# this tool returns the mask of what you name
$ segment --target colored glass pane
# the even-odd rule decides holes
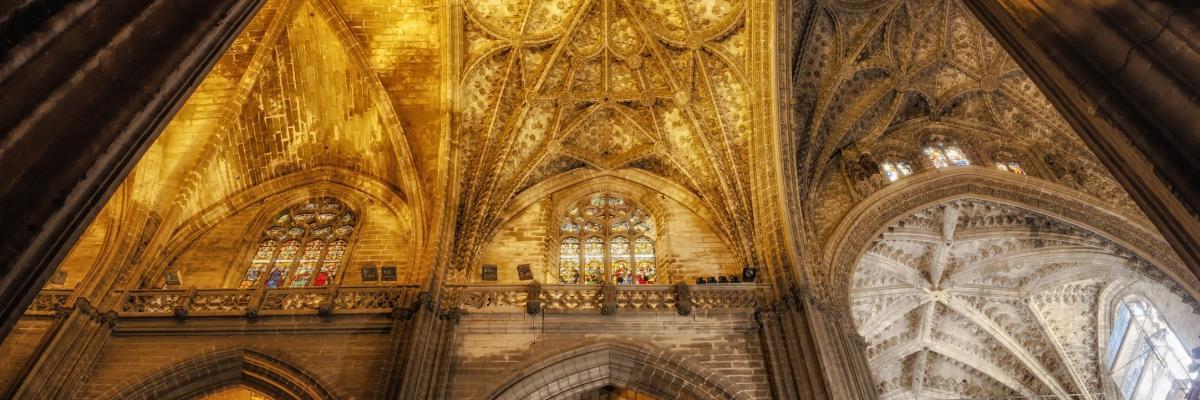
[[[348,246],[348,242],[344,240],[337,240],[330,244],[322,262],[321,267],[313,281],[312,286],[327,286],[335,278]]]
[[[567,284],[574,284],[579,282],[579,274],[580,246],[578,239],[572,238],[565,238],[560,245],[559,254],[560,258],[559,271],[559,277],[560,283]]]
[[[653,279],[639,278],[638,268],[647,271],[644,275],[653,277],[654,260],[652,247],[653,223],[650,217],[642,208],[623,198],[607,194],[599,194],[582,199],[566,212],[559,227],[559,281],[563,283],[575,283],[598,284],[606,281],[627,284],[652,282]],[[634,258],[633,237],[643,237],[651,250],[649,256],[643,256],[640,262]]]
[[[320,260],[320,257],[325,247],[323,240],[316,239],[309,242],[304,249],[298,265],[293,274],[290,287],[302,287],[307,286]]]
[[[290,287],[323,286],[331,283],[341,263],[348,244],[347,240],[355,231],[356,216],[336,199],[326,197],[294,206],[282,212],[272,219],[273,224],[263,230],[263,240],[255,252],[239,287],[252,287],[259,285],[274,288],[286,285]],[[327,242],[336,238],[334,242]]]

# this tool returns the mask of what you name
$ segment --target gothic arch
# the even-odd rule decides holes
[[[139,377],[127,384],[121,385],[100,396],[101,399],[187,399],[221,387],[237,384],[243,384],[277,399],[315,400],[338,398],[312,374],[279,359],[250,349],[232,348],[208,353],[184,361],[145,377]]]
[[[606,341],[582,345],[572,350],[557,352],[512,375],[485,398],[493,400],[526,399],[560,399],[609,385],[634,389],[658,398],[709,399],[747,399],[751,396],[743,391],[734,392],[728,379],[662,350],[626,341]]]
[[[950,168],[922,172],[887,186],[858,203],[840,222],[826,243],[822,254],[833,302],[848,306],[850,293],[849,287],[855,268],[869,245],[885,227],[903,217],[921,209],[952,200],[971,198],[1024,208],[1083,228],[1117,244],[1146,260],[1164,274],[1166,278],[1177,283],[1193,298],[1200,298],[1200,284],[1186,271],[1173,250],[1143,218],[1126,215],[1085,194],[1040,179],[983,168]]]
[[[363,210],[363,204],[356,199],[367,198],[375,199],[400,218],[408,218],[412,220],[411,231],[415,251],[417,243],[421,243],[424,231],[419,209],[411,206],[398,190],[386,183],[369,176],[338,167],[320,167],[306,170],[272,180],[242,191],[229,197],[222,202],[212,206],[186,221],[180,223],[163,247],[162,256],[155,260],[153,274],[158,274],[160,269],[190,246],[198,238],[221,222],[254,204],[263,203],[272,212],[315,193],[335,195],[356,210]]]

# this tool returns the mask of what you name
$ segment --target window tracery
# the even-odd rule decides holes
[[[566,212],[559,227],[559,282],[565,284],[600,284],[606,281],[618,284],[652,284],[656,282],[657,272],[654,249],[654,223],[650,215],[640,207],[620,197],[609,194],[596,194],[575,204]]]
[[[1157,400],[1180,397],[1185,393],[1190,382],[1197,377],[1197,372],[1189,372],[1187,367],[1190,357],[1179,339],[1158,310],[1146,300],[1136,297],[1126,297],[1116,307],[1114,320],[1107,343],[1104,363],[1114,384],[1122,399],[1150,399]]]
[[[942,136],[933,136],[926,145],[923,150],[924,153],[935,168],[943,168],[951,166],[967,166],[971,165],[970,161],[963,150],[954,142]]]
[[[883,175],[889,182],[893,182],[901,178],[911,175],[914,172],[911,166],[906,160],[893,159],[889,159],[880,163],[880,170]]]
[[[999,152],[993,158],[993,165],[999,170],[1006,172],[1010,172],[1022,175],[1026,175],[1026,171],[1016,157],[1009,153],[1005,152]]]
[[[345,258],[357,219],[356,214],[337,199],[324,196],[284,210],[278,214],[264,230],[261,239],[239,286],[245,288],[264,286],[269,288],[326,286],[332,282]]]

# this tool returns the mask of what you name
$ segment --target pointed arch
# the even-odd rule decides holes
[[[1120,245],[1144,259],[1164,273],[1166,279],[1176,282],[1194,298],[1200,298],[1200,283],[1184,267],[1167,242],[1142,217],[1127,215],[1086,194],[1037,178],[998,171],[991,168],[951,168],[924,171],[882,189],[860,202],[844,217],[824,245],[822,256],[831,282],[840,292],[831,293],[833,302],[849,305],[849,285],[855,269],[871,241],[893,222],[920,209],[957,199],[974,198],[1023,208],[1082,228]]]
[[[245,385],[277,399],[315,400],[338,398],[312,374],[279,359],[250,349],[232,348],[204,354],[184,361],[147,376],[134,378],[129,384],[121,385],[98,397],[102,399],[187,399],[219,388],[237,384]]]
[[[734,391],[728,379],[704,368],[667,352],[646,345],[623,341],[607,341],[599,343],[586,344],[571,350],[558,352],[513,374],[485,398],[493,400],[561,398],[610,385],[631,389],[659,398],[731,399],[749,399],[750,395],[744,391]]]

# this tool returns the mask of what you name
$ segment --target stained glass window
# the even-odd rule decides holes
[[[262,237],[239,287],[248,288],[263,286],[270,288],[326,286],[334,281],[349,245],[349,240],[356,229],[357,216],[340,201],[326,197],[312,200],[280,212],[263,231]]]
[[[935,168],[942,168],[952,166],[969,166],[970,162],[965,153],[958,145],[943,137],[939,136],[934,136],[924,148],[924,152]]]
[[[575,203],[564,215],[560,224],[559,255],[559,282],[566,284],[599,284],[607,281],[616,284],[654,284],[657,276],[654,249],[654,224],[648,213],[638,206],[623,198],[608,194],[597,194]]]
[[[1107,343],[1104,361],[1111,378],[1124,400],[1145,399],[1160,400],[1182,398],[1190,384],[1197,376],[1197,371],[1188,372],[1187,366],[1190,362],[1190,356],[1176,335],[1155,307],[1143,299],[1132,297],[1123,300],[1119,303]]]
[[[885,178],[887,178],[889,182],[893,182],[901,178],[911,175],[914,172],[908,162],[901,160],[887,160],[879,164],[881,172]]]

